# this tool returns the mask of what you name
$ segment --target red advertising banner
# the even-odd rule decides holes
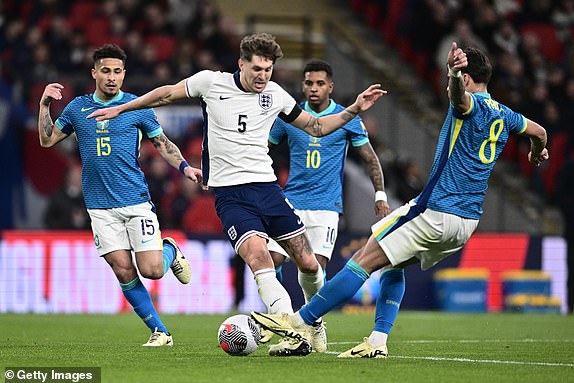
[[[108,264],[98,255],[90,232],[24,231],[4,231],[0,243],[0,312],[45,313],[114,313],[129,310],[118,283]],[[182,285],[169,273],[159,280],[141,279],[156,302],[158,310],[165,313],[227,313],[234,305],[234,272],[230,265],[236,255],[227,241],[222,239],[208,240],[187,240],[181,232],[165,233],[175,238],[192,266],[192,279],[189,285]],[[248,268],[244,274],[245,296],[239,308],[243,311],[262,310],[262,305],[251,273]]]

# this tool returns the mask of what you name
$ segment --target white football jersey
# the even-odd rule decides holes
[[[276,83],[270,81],[262,93],[255,93],[244,90],[239,81],[239,72],[229,73],[204,70],[186,79],[186,95],[191,98],[201,97],[205,116],[204,125],[204,137],[202,163],[204,181],[208,186],[217,187],[237,185],[258,182],[272,182],[276,180],[268,150],[268,138],[270,130],[279,113],[290,114],[297,105],[295,99]]]

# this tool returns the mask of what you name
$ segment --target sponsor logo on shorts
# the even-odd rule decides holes
[[[94,237],[94,241],[96,248],[101,248],[101,245],[100,240],[98,235],[96,234]]]

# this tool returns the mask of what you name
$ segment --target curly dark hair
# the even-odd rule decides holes
[[[283,57],[283,53],[279,44],[275,41],[275,37],[267,33],[255,33],[246,36],[241,40],[240,47],[240,58],[245,61],[250,61],[254,55],[263,57],[270,60],[274,63],[279,59]]]

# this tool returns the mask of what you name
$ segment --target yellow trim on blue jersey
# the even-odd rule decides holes
[[[474,98],[472,94],[470,96],[470,101],[471,99],[469,109],[462,114],[464,115],[468,115],[472,110],[474,106]]]
[[[143,136],[141,129],[136,130],[138,131],[138,151],[137,155],[138,159],[140,158],[141,154],[141,144]]]
[[[450,156],[457,138],[459,134],[462,127],[463,121],[463,120],[458,119],[454,119],[455,121],[455,125],[453,131],[453,133],[451,139],[449,151],[449,156]]]
[[[517,133],[519,134],[523,134],[527,127],[527,121],[526,117],[522,116],[523,120],[523,125],[524,125],[522,129]]]
[[[377,231],[373,233],[376,239],[379,240],[387,232],[388,232],[399,219],[405,215],[397,215],[394,219],[388,222],[384,225],[380,227]]]

